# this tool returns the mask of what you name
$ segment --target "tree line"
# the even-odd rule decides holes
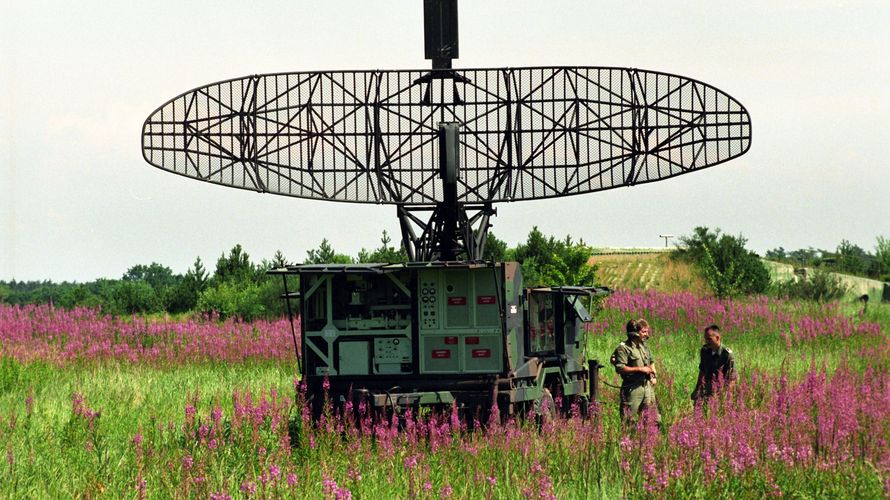
[[[84,283],[41,281],[0,281],[0,301],[11,304],[50,303],[67,309],[79,306],[100,307],[106,314],[199,313],[246,319],[279,317],[287,312],[280,295],[284,292],[282,279],[266,274],[270,269],[294,263],[279,250],[270,258],[255,263],[239,243],[231,249],[220,254],[211,273],[199,256],[183,275],[175,273],[169,267],[155,262],[131,266],[119,279],[100,279]],[[870,272],[886,280],[890,278],[890,239],[879,236],[875,254],[870,254],[844,240],[830,259],[828,253],[786,252],[780,248],[767,252],[766,258],[814,267],[816,272],[773,283],[768,269],[758,255],[746,247],[747,241],[742,235],[735,236],[698,226],[691,234],[680,238],[681,243],[671,257],[691,263],[717,297],[732,297],[765,293],[816,301],[836,300],[844,296],[848,290],[830,271],[848,272],[852,274]],[[545,235],[535,226],[524,241],[512,247],[489,232],[483,257],[487,260],[520,262],[526,286],[553,285],[594,285],[597,266],[588,264],[593,250],[582,240],[576,241],[570,236],[559,238]],[[370,250],[363,248],[354,256],[338,252],[326,238],[307,253],[301,263],[395,263],[408,261],[406,252],[384,230],[379,246]]]
[[[98,307],[108,314],[196,313],[217,314],[222,317],[238,317],[246,320],[279,317],[287,312],[280,296],[284,291],[282,278],[266,274],[270,269],[294,263],[279,250],[270,258],[255,262],[239,243],[230,250],[219,255],[213,271],[209,271],[199,256],[184,274],[174,273],[170,267],[156,262],[131,266],[119,279],[99,279],[85,283],[42,281],[0,281],[0,302],[12,304],[51,303],[58,307],[71,308],[79,306]],[[512,248],[492,234],[488,235],[484,260],[512,260],[521,262],[527,284],[593,284],[595,268],[587,264],[592,250],[582,241],[575,242],[570,236],[560,239],[545,235],[535,226],[524,242]],[[301,263],[397,263],[407,261],[407,255],[401,245],[394,245],[390,236],[384,230],[379,246],[370,250],[362,248],[355,257],[338,252],[327,239],[322,239],[319,246],[308,251]],[[298,284],[292,280],[291,287]]]

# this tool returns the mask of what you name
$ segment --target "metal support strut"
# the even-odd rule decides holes
[[[400,222],[403,243],[410,261],[453,261],[460,260],[475,261],[482,260],[491,217],[497,213],[490,203],[478,204],[464,204],[458,202],[458,186],[460,162],[460,124],[449,122],[439,124],[439,148],[440,174],[443,197],[435,206],[420,206],[398,205],[397,212]],[[431,212],[429,218],[419,216],[417,212]]]

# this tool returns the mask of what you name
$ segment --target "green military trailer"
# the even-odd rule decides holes
[[[326,395],[334,405],[359,401],[378,409],[400,409],[421,406],[457,407],[466,412],[484,414],[495,405],[503,416],[535,410],[555,411],[553,396],[561,398],[565,412],[576,402],[584,412],[596,393],[599,362],[586,359],[585,348],[591,298],[609,291],[594,287],[524,288],[520,265],[514,262],[419,262],[402,264],[303,264],[273,269],[270,273],[299,277],[299,292],[285,294],[288,301],[299,298],[301,374],[317,413]]]

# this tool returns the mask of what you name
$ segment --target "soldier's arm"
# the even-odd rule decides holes
[[[705,351],[703,347],[700,351],[700,356],[699,371],[697,381],[692,394],[692,399],[695,400],[700,396],[700,392],[704,384],[705,370]]]
[[[727,361],[724,373],[727,385],[731,385],[735,381],[737,377],[735,369],[735,361],[733,352],[727,348]]]
[[[610,359],[611,364],[613,365],[617,373],[621,374],[625,368],[628,361],[628,353],[623,345],[619,345],[615,350],[612,355]]]

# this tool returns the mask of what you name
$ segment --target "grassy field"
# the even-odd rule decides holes
[[[309,426],[288,347],[290,332],[283,323],[244,325],[195,321],[101,322],[88,313],[0,310],[0,443],[6,459],[0,465],[0,497],[148,497],[465,498],[765,497],[782,495],[809,498],[878,498],[890,492],[890,313],[878,306],[863,316],[845,305],[818,306],[763,298],[724,302],[686,292],[649,292],[617,292],[591,324],[589,356],[605,361],[620,339],[621,325],[629,318],[646,317],[654,324],[651,348],[657,359],[661,428],[645,418],[632,430],[619,425],[616,392],[605,383],[593,419],[568,418],[535,422],[493,422],[485,432],[467,432],[455,415],[409,415],[398,424],[368,417],[355,421],[330,415],[317,427]],[[723,326],[724,342],[736,352],[741,380],[732,393],[696,411],[689,397],[695,378],[701,327],[713,321]],[[618,382],[610,368],[603,370],[605,382]],[[93,338],[102,348],[88,348]]]
[[[592,256],[589,262],[598,266],[597,274],[598,284],[608,286],[616,289],[633,290],[647,290],[654,289],[668,292],[683,291],[693,291],[701,293],[707,289],[707,285],[694,271],[688,263],[678,261],[671,258],[670,252],[642,254],[616,254],[596,255]]]

